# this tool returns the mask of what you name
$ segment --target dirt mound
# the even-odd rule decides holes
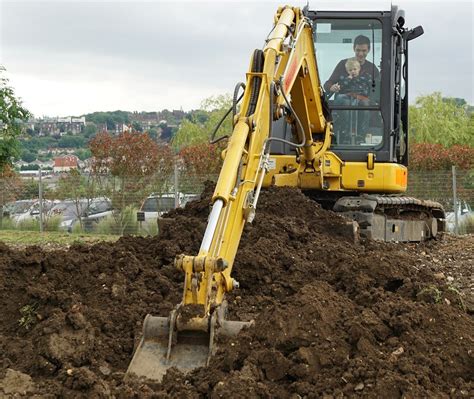
[[[474,240],[472,236],[461,239],[447,237],[446,241],[413,245],[387,244],[368,242],[354,243],[345,219],[322,209],[296,189],[272,189],[262,193],[255,222],[245,228],[232,274],[240,283],[240,289],[228,295],[230,319],[255,320],[255,327],[243,332],[233,340],[220,339],[219,349],[210,366],[185,375],[171,369],[160,384],[132,379],[124,383],[123,375],[130,360],[146,314],[165,315],[182,299],[182,274],[171,265],[176,254],[197,254],[206,224],[212,187],[208,186],[202,199],[170,213],[162,223],[160,238],[124,237],[114,244],[76,245],[65,251],[43,251],[39,246],[16,251],[0,244],[0,302],[3,322],[0,326],[0,351],[4,354],[0,373],[0,393],[8,395],[91,397],[291,397],[470,397],[473,393],[473,332],[471,283]],[[462,249],[463,255],[451,250],[453,246]]]

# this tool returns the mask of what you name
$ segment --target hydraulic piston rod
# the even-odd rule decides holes
[[[200,249],[200,253],[208,253],[211,245],[219,218],[220,214],[224,204],[222,199],[217,199],[212,206],[212,210],[210,214],[209,219]]]

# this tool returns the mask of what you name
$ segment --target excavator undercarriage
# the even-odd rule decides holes
[[[365,238],[382,241],[409,242],[418,242],[437,237],[438,232],[444,231],[444,213],[442,205],[433,201],[420,200],[413,197],[397,196],[370,195],[366,194],[356,197],[344,197],[338,200],[334,206],[335,211],[357,222],[359,227],[359,234]]]

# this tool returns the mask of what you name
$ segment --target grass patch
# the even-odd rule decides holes
[[[474,234],[474,216],[469,216],[466,221],[459,226],[459,230],[460,234]]]
[[[117,235],[107,235],[82,233],[78,234],[70,234],[63,232],[45,232],[41,233],[36,231],[1,230],[0,230],[0,241],[1,241],[7,244],[34,245],[53,244],[68,245],[75,243],[94,243],[102,241],[115,241],[120,237]]]

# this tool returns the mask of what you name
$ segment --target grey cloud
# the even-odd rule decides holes
[[[173,98],[173,91],[183,92],[187,87],[194,97],[200,92],[217,94],[231,91],[236,81],[244,80],[252,50],[261,47],[273,21],[273,16],[280,2],[86,2],[18,2],[0,2],[0,62],[14,75],[28,76],[30,81],[46,79],[67,85],[74,80],[95,82],[95,90],[101,90],[101,82],[114,82],[123,86],[129,98],[122,108],[135,108],[129,105],[133,100],[140,107],[139,96],[149,98],[157,93],[168,93],[164,101],[179,105],[183,98]],[[473,102],[472,83],[472,1],[425,1],[401,0],[397,3],[406,10],[407,26],[412,27],[419,24],[424,25],[425,35],[413,42],[410,49],[411,97],[437,91]],[[25,91],[22,95],[26,101],[29,94]],[[316,7],[318,3],[314,1],[309,5]]]

